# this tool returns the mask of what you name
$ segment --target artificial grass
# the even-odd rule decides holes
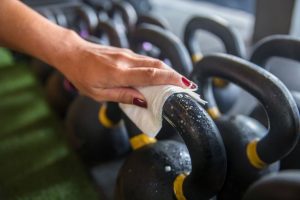
[[[7,65],[0,67],[0,199],[25,200],[70,200],[88,200],[99,199],[97,194],[83,167],[73,152],[68,146],[62,130],[62,125],[51,112],[43,96],[43,92],[34,77],[25,65]]]
[[[12,64],[13,64],[13,57],[9,50],[0,47],[0,67],[4,66],[8,66]]]

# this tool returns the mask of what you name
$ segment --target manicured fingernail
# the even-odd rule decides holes
[[[185,86],[190,87],[191,83],[192,85],[191,81],[189,81],[186,77],[182,77],[182,81]]]
[[[146,101],[139,98],[133,98],[132,104],[133,104],[140,107],[147,108],[147,102]]]
[[[192,89],[195,89],[199,87],[194,83],[191,83],[193,84],[189,87]]]

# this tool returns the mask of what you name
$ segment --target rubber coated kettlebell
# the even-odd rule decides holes
[[[216,16],[211,16],[207,17],[201,16],[197,16],[190,19],[187,24],[185,28],[184,37],[184,42],[190,54],[194,64],[201,60],[203,58],[203,54],[201,50],[201,46],[197,40],[196,34],[198,30],[206,31],[219,38],[224,46],[226,53],[237,56],[243,58],[245,57],[245,46],[242,40],[240,35],[230,25],[226,20],[220,17]],[[213,85],[214,95],[219,106],[221,112],[225,113],[229,111],[239,97],[240,89],[234,85],[227,82],[223,80],[218,78],[213,78]]]
[[[152,9],[153,5],[152,7],[152,2],[151,2],[148,0],[125,0],[128,2],[133,6],[138,14],[147,13],[149,13]]]
[[[165,30],[170,30],[170,26],[165,18],[151,14],[142,14],[144,15],[139,15],[136,24],[136,29],[141,25],[145,24],[154,25],[159,27]],[[149,42],[143,42],[141,45],[142,48],[138,50],[139,53],[145,55],[152,57],[158,58],[162,60],[164,59],[159,55],[160,51],[159,49]],[[132,40],[133,45],[131,46],[137,46],[133,43],[135,42],[134,35],[132,38],[133,42]]]
[[[270,36],[264,39],[257,43],[257,44],[254,48],[250,61],[266,69],[266,65],[269,59],[273,57],[279,57],[286,58],[300,62],[300,57],[299,53],[300,49],[300,40],[297,38],[285,35],[273,35],[275,36]],[[299,141],[291,153],[281,161],[280,169],[300,169],[300,143]],[[249,115],[259,121],[267,127],[268,127],[268,119],[262,106],[257,104]],[[300,109],[300,91],[290,91],[297,105],[298,113]]]
[[[171,32],[163,29],[157,26],[148,24],[143,24],[136,28],[133,34],[132,48],[135,52],[140,53],[143,49],[142,45],[147,42],[157,47],[160,51],[159,57],[162,59],[166,58],[170,60],[173,69],[186,76],[187,76],[191,73],[192,69],[192,63],[188,53],[186,49],[180,39]]]
[[[277,171],[279,167],[279,161],[289,153],[298,140],[299,116],[296,105],[291,95],[285,85],[269,72],[247,61],[234,56],[223,54],[215,54],[213,55],[205,56],[201,61],[197,63],[192,74],[192,79],[201,86],[201,93],[203,98],[208,101],[205,107],[214,120],[221,133],[226,148],[228,163],[228,169],[225,184],[219,195],[219,199],[241,199],[247,188],[254,182],[264,175],[272,171]],[[241,115],[231,116],[221,116],[213,95],[211,82],[210,78],[215,76],[222,78],[235,83],[257,98],[263,105],[268,115],[270,125],[268,130],[257,121],[249,117]]]
[[[226,173],[226,158],[224,146],[218,130],[213,121],[199,104],[188,95],[183,93],[178,93],[170,96],[163,105],[163,116],[168,122],[174,126],[184,141],[186,145],[175,141],[157,141],[138,130],[133,123],[125,119],[126,128],[130,136],[130,141],[133,151],[127,158],[119,172],[116,191],[116,199],[121,200],[151,200],[156,199],[160,200],[187,199],[209,199],[217,194],[220,190],[223,184]]]
[[[143,46],[146,42],[152,45],[157,47],[159,50],[159,59],[163,60],[168,59],[173,69],[186,76],[192,71],[192,63],[187,51],[183,44],[174,34],[155,25],[143,24],[136,28],[133,34],[133,44],[134,44],[133,48],[135,52],[140,53],[144,51]],[[163,121],[163,127],[157,137],[159,139],[173,138],[174,139],[181,139],[176,132],[173,127],[169,125],[170,124],[165,122],[167,121]]]
[[[112,1],[102,0],[83,0],[84,3],[95,9],[97,13],[102,12],[106,12],[110,9],[112,5]]]
[[[95,37],[100,39],[103,45],[107,45],[125,48],[127,48],[129,47],[128,40],[126,34],[123,33],[125,32],[121,32],[111,20],[106,20],[108,21],[99,21],[98,26],[97,26],[92,34]]]
[[[113,109],[108,110],[107,107],[110,103],[102,104],[95,101],[87,97],[78,96],[71,105],[66,118],[66,130],[72,145],[77,151],[84,162],[88,164],[95,164],[98,162],[104,162],[121,156],[128,152],[130,148],[127,134],[121,122],[121,116]]]
[[[40,14],[50,21],[56,24],[57,22],[54,14],[51,10],[46,8],[41,8],[43,9],[37,9],[38,13]]]
[[[51,74],[51,75],[48,79],[46,85],[46,92],[47,100],[52,108],[53,108],[60,117],[64,118],[70,104],[77,95],[77,91],[75,87],[67,80],[64,77],[60,72],[56,71]]]
[[[72,26],[71,28],[78,32],[81,37],[85,38],[92,34],[98,25],[99,21],[98,22],[98,17],[96,13],[93,8],[85,5],[86,6],[79,6],[74,8],[74,15],[75,15],[72,22],[71,21]]]
[[[29,65],[31,69],[41,84],[44,85],[46,84],[49,77],[54,71],[54,68],[49,65],[46,63],[38,59],[34,58],[33,57],[30,61]]]
[[[110,20],[106,14],[98,12],[98,17],[97,14],[92,8],[87,6],[82,6],[84,7],[78,7],[76,11],[77,13],[77,18],[74,19],[78,19],[76,20],[80,22],[77,26],[78,26],[78,31],[82,37],[86,39],[91,41],[100,40],[101,44],[116,46],[127,48],[129,47],[127,38],[126,34],[119,29],[117,25]],[[113,34],[117,34],[117,36],[115,35]],[[114,41],[117,40],[119,41]]]
[[[141,14],[143,15],[139,15],[136,23],[136,27],[137,27],[142,24],[150,24],[158,26],[166,30],[170,30],[170,26],[167,20],[161,16],[159,16],[152,14]]]
[[[70,25],[69,26],[67,17],[62,10],[62,8],[60,8],[54,7],[56,8],[52,8],[51,10],[53,13],[55,17],[56,21],[59,26],[65,27],[69,27]]]
[[[293,200],[299,200],[300,194],[300,171],[298,170],[286,170],[288,171],[284,171],[277,174],[272,174],[262,178],[252,185],[247,192],[244,197],[243,200],[264,200],[268,199],[277,200],[286,200],[284,199]]]
[[[127,2],[123,1],[114,1],[116,2],[112,2],[112,4],[111,8],[108,13],[109,13],[109,15],[117,27],[119,29],[122,31],[127,33],[127,36],[129,36],[135,28],[135,25],[137,21],[137,14],[135,10],[131,4]]]

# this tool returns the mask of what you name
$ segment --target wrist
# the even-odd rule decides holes
[[[57,34],[57,40],[52,42],[50,40],[50,45],[53,44],[53,46],[48,49],[48,53],[45,54],[45,58],[46,62],[54,67],[58,70],[63,72],[65,67],[69,65],[66,63],[72,63],[72,61],[77,57],[76,52],[81,48],[82,44],[84,41],[75,31],[68,29],[62,28],[59,34]]]

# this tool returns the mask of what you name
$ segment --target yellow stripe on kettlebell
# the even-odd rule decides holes
[[[98,115],[99,122],[105,127],[107,128],[111,128],[116,124],[108,118],[106,112],[107,114],[107,106],[103,104],[100,109]]]
[[[157,140],[154,138],[150,137],[147,135],[143,133],[140,134],[131,138],[130,141],[131,147],[135,150],[140,148],[148,144],[155,143]]]
[[[261,159],[257,153],[257,147],[258,139],[253,139],[255,140],[250,141],[247,146],[247,150],[246,150],[248,158],[251,164],[255,167],[259,169],[261,169],[267,166],[267,164],[263,161]]]
[[[203,58],[203,55],[198,53],[195,54],[192,55],[192,57],[191,55],[193,63],[195,63],[199,61]]]
[[[176,178],[173,183],[173,190],[177,200],[186,200],[186,198],[183,193],[183,183],[187,175],[185,174],[179,174]]]
[[[228,82],[226,80],[219,78],[213,78],[213,85],[219,88],[223,88],[223,87],[227,86]]]
[[[208,114],[213,118],[211,119],[215,119],[214,120],[219,118],[221,115],[221,114],[218,108],[216,107],[212,107],[207,109]]]

